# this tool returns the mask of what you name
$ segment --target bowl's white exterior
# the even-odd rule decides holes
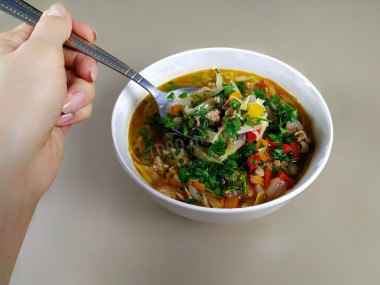
[[[327,161],[331,150],[333,138],[333,127],[331,117],[327,105],[314,85],[300,73],[288,65],[274,58],[258,53],[250,51],[230,48],[207,48],[203,49],[192,50],[167,57],[145,68],[141,73],[154,85],[158,86],[179,76],[200,70],[215,68],[233,69],[250,72],[272,79],[291,94],[296,97],[308,113],[311,119],[315,138],[313,158],[304,176],[289,193],[272,201],[252,207],[236,209],[216,209],[200,207],[183,203],[167,197],[158,192],[147,184],[134,167],[128,149],[128,133],[130,120],[136,107],[147,94],[145,90],[132,81],[128,83],[120,95],[114,107],[112,119],[112,133],[116,154],[122,165],[129,174],[155,201],[168,210],[185,217],[199,221],[220,223],[239,222],[254,219],[270,213],[281,207],[311,184],[321,172]]]

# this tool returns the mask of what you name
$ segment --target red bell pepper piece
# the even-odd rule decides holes
[[[247,160],[247,164],[249,168],[249,171],[250,173],[254,171],[260,163],[261,161],[261,157],[257,155],[251,155]]]
[[[294,185],[294,183],[293,179],[286,175],[283,171],[279,171],[277,175],[277,179],[278,178],[284,181],[290,185],[290,186]]]
[[[246,136],[249,142],[251,143],[255,141],[257,137],[256,137],[255,133],[251,132],[247,132]]]
[[[266,139],[268,143],[268,147],[272,149],[273,147],[273,149],[277,147],[278,147],[279,143],[277,142],[275,142],[271,141],[269,137],[264,138]]]
[[[264,187],[267,188],[271,180],[272,176],[272,172],[270,168],[269,167],[265,167],[264,172]]]
[[[292,149],[290,145],[286,144],[285,143],[282,147],[282,149],[285,155],[292,151]]]
[[[293,152],[293,157],[295,158],[299,158],[300,154],[300,151],[298,146],[297,143],[293,142],[289,144],[291,145],[290,146]]]

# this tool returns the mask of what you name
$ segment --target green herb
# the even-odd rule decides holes
[[[175,115],[170,114],[166,114],[162,119],[163,125],[167,128],[172,128],[176,127],[176,125],[172,120],[174,116]]]
[[[190,197],[183,202],[190,204],[194,204],[198,202],[198,201],[190,196]]]
[[[286,123],[287,122],[293,123],[294,122],[297,120],[297,109],[293,108],[293,107],[286,103],[284,104],[278,104],[277,107],[277,112],[280,118],[280,124],[282,125]]]
[[[173,153],[169,153],[167,156],[168,158],[173,159],[174,159],[174,157]]]
[[[240,106],[241,104],[238,100],[234,99],[230,101],[231,105],[231,108],[232,106],[233,110],[237,110]]]
[[[179,161],[180,164],[184,164],[184,159],[182,158],[180,158]]]
[[[243,181],[243,191],[246,196],[247,194],[247,184],[246,177],[244,173],[245,172],[241,173],[240,179]]]
[[[174,93],[172,92],[168,94],[170,95],[167,96],[167,100],[172,101],[174,98]]]
[[[258,98],[264,100],[265,98],[265,93],[264,91],[260,89],[256,89],[254,92],[254,95]]]
[[[207,113],[207,109],[206,107],[202,105],[199,109],[194,112],[193,112],[192,116],[203,116]]]
[[[223,97],[228,97],[232,92],[233,94],[234,89],[232,85],[227,85],[223,86],[223,93],[224,93]]]
[[[187,124],[183,124],[183,133],[186,137],[188,134],[188,129],[186,125]]]
[[[181,149],[176,149],[175,154],[176,158],[181,152]]]
[[[244,85],[245,87],[245,82],[243,81],[235,81],[235,83],[237,86],[241,94],[243,95],[245,94]]]
[[[170,176],[168,180],[170,181],[175,175],[175,173],[171,172]]]
[[[223,164],[215,163],[208,162],[198,158],[191,162],[187,165],[185,167],[179,168],[178,173],[180,181],[184,183],[191,179],[197,180],[205,184],[207,189],[212,189],[215,194],[221,196],[222,194],[222,189],[225,188],[225,179],[227,176],[231,176],[238,167],[237,161],[239,158],[239,154],[235,153],[227,157]]]
[[[194,128],[193,127],[195,123],[195,119],[192,118],[188,120],[188,125],[190,128]]]
[[[207,135],[201,128],[197,127],[196,129],[203,140],[204,139],[205,139]]]
[[[282,159],[284,156],[285,155],[283,151],[281,146],[280,146],[276,148],[275,148],[272,153],[273,158],[277,160],[282,160]]]
[[[256,147],[256,144],[254,143],[248,143],[248,144],[243,146],[240,150],[240,154],[244,156],[246,158],[247,158],[252,155],[255,151]]]
[[[141,155],[140,150],[137,146],[135,149],[136,154],[140,159]]]
[[[282,139],[282,143],[287,144],[288,144],[294,141],[294,136],[292,135],[286,135],[288,136],[283,136]]]
[[[272,98],[271,100],[270,98],[270,102],[274,103],[275,104],[281,103],[280,102],[280,98],[276,93]]]
[[[242,124],[240,119],[238,118],[226,118],[225,121],[226,131],[226,135],[229,137],[237,139],[239,136],[239,134],[237,132],[239,131]]]
[[[175,90],[179,88],[180,87],[173,82],[169,82],[165,88],[166,92],[169,92]]]
[[[244,122],[248,125],[253,127],[260,124],[261,121],[265,121],[269,123],[272,123],[272,121],[264,118],[255,117],[247,116],[244,118]]]
[[[182,92],[184,93],[181,93],[178,97],[182,99],[187,97],[188,96],[187,92]]]
[[[272,167],[272,174],[275,175],[280,171],[283,170],[281,167]]]
[[[225,154],[227,147],[227,143],[224,141],[215,141],[209,148],[207,154],[210,158],[212,154],[217,154],[215,155],[221,156]]]

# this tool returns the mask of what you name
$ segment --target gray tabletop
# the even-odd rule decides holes
[[[378,130],[380,98],[380,44],[380,1],[260,1],[246,0],[162,1],[131,0],[87,1],[62,0],[73,16],[94,26],[99,35],[98,44],[138,70],[168,55],[195,48],[221,46],[242,48],[265,53],[288,63],[306,75],[322,93],[331,111],[334,125],[334,143],[329,162],[322,173],[312,185],[292,202],[274,213],[255,221],[226,225],[198,223],[175,215],[161,208],[143,194],[141,189],[121,167],[114,153],[110,128],[113,104],[128,80],[101,65],[97,83],[97,93],[92,119],[71,129],[67,137],[64,160],[58,176],[48,193],[41,200],[31,224],[14,271],[11,284],[379,284],[380,237],[379,160],[380,134]],[[1,32],[15,26],[18,22],[4,14],[0,16]],[[32,0],[32,4],[45,11],[52,2],[45,0]]]

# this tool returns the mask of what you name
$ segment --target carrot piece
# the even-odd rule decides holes
[[[205,184],[202,183],[198,181],[194,181],[191,183],[193,187],[197,189],[199,191],[204,192],[206,189]]]
[[[239,197],[235,196],[236,197],[231,197],[226,199],[224,204],[224,208],[237,208],[239,203]]]
[[[277,175],[278,178],[284,181],[290,185],[290,186],[294,185],[294,183],[293,179],[286,175],[283,171],[279,171]]]
[[[176,188],[180,187],[180,182],[177,175],[176,171],[172,168],[170,171],[166,172],[164,176],[165,180],[166,183]]]
[[[264,172],[264,187],[267,188],[270,182],[272,177],[272,173],[271,169],[268,168],[270,167],[265,167]]]
[[[183,106],[181,105],[175,104],[177,105],[174,105],[171,109],[171,114],[177,116],[179,116],[181,111],[183,111]]]
[[[237,92],[234,92],[229,95],[229,99],[230,101],[234,99],[241,99],[241,93]]]

